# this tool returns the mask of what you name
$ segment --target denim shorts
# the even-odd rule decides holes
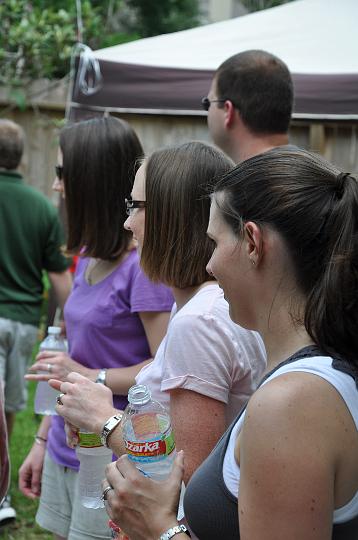
[[[5,404],[5,412],[16,412],[26,408],[27,400],[27,386],[24,377],[27,371],[31,358],[32,351],[36,342],[38,333],[38,328],[32,325],[24,324],[8,319],[0,318],[0,378],[4,381]]]
[[[36,516],[36,521],[42,528],[46,529],[56,535],[61,536],[69,540],[107,539],[111,539],[111,531],[108,524],[109,517],[105,509],[88,509],[81,504],[77,486],[77,482],[78,474],[75,470],[56,464],[46,452],[42,477],[41,494],[39,507]]]

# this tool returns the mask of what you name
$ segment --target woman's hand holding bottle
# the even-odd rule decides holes
[[[125,533],[132,540],[140,540],[157,539],[164,532],[177,524],[177,510],[184,469],[184,455],[182,451],[177,454],[170,476],[166,480],[159,482],[144,476],[126,456],[121,457],[116,461],[107,466],[106,473],[106,480],[102,483],[103,490],[110,485],[113,489],[106,494],[106,508],[110,517]]]

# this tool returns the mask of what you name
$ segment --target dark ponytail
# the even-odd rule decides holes
[[[250,220],[263,227],[270,226],[282,236],[290,256],[297,285],[307,300],[303,323],[308,333],[325,354],[342,356],[358,367],[358,193],[358,182],[353,176],[343,173],[322,158],[304,151],[298,151],[275,149],[247,160],[228,173],[216,186],[215,191],[225,193],[219,204],[222,214],[236,234],[240,231],[243,223]]]
[[[322,267],[322,275],[308,297],[305,315],[305,325],[307,330],[316,343],[331,355],[338,353],[354,362],[358,368],[358,240],[357,229],[358,207],[358,184],[356,179],[348,174],[340,173],[335,180],[335,190],[331,204],[331,212],[327,218],[325,226],[328,234],[327,256]]]

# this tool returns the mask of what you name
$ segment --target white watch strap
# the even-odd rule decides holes
[[[183,532],[186,533],[187,531],[187,527],[186,529],[185,525],[178,525],[169,529],[160,536],[159,540],[169,540],[175,536],[175,535]]]

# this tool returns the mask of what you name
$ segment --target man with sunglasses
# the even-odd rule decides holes
[[[71,278],[68,270],[69,262],[61,252],[63,236],[56,210],[44,195],[24,183],[22,177],[17,170],[22,157],[24,145],[24,134],[22,128],[10,120],[0,119],[0,306],[0,383],[4,382],[5,392],[5,413],[8,436],[11,435],[16,413],[26,407],[27,396],[24,377],[37,337],[43,290],[42,271],[46,270],[57,297],[58,303],[62,308],[71,288]],[[14,519],[16,514],[7,495],[0,506],[0,525]]]
[[[208,96],[202,99],[202,107],[208,111],[208,127],[214,143],[218,146],[237,163],[256,155],[276,147],[288,144],[288,132],[293,104],[293,82],[287,66],[277,57],[267,52],[260,50],[248,50],[231,57],[221,64],[214,76]]]

